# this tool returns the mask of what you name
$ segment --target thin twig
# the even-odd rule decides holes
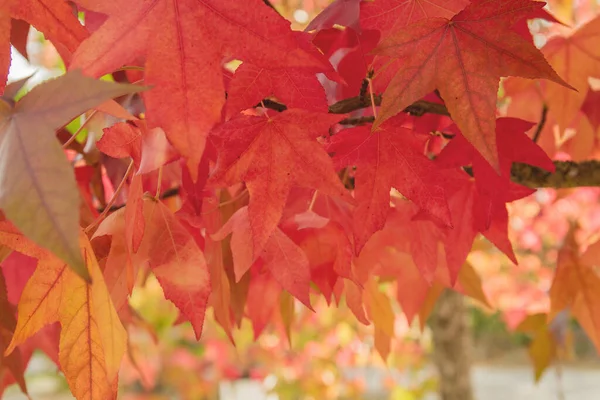
[[[312,211],[314,206],[316,202],[317,197],[319,192],[318,190],[315,190],[308,208],[308,211]]]
[[[160,166],[158,170],[157,186],[155,198],[158,200],[160,199],[161,190],[163,171],[163,166]]]
[[[537,142],[546,122],[547,118],[548,108],[546,104],[543,105],[543,106],[541,115],[540,120],[537,126],[536,130],[532,139],[534,143],[538,143]]]
[[[134,163],[132,159],[120,183],[113,194],[112,198],[110,200],[104,210],[89,226],[85,228],[85,233],[87,233],[101,222],[106,216],[109,212],[112,206],[115,202],[119,194],[125,185],[128,177],[133,170],[134,166]]]
[[[374,117],[377,118],[377,110],[376,108],[374,96],[372,79],[370,78],[368,78],[368,86],[369,90],[370,100],[371,105],[373,114]]]
[[[62,145],[63,149],[67,148],[75,141],[77,137],[89,122],[95,115],[98,112],[95,108],[90,114],[88,118],[80,125],[76,132],[72,134],[71,138],[70,138]]]

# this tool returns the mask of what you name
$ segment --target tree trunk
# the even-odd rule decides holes
[[[433,359],[439,374],[439,388],[440,400],[474,400],[471,382],[471,340],[467,310],[463,295],[446,289],[440,297],[432,314],[430,322],[434,344]]]

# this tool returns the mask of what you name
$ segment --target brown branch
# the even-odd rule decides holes
[[[344,114],[371,106],[371,100],[370,96],[358,96],[342,100],[329,106],[329,113],[336,114]],[[431,102],[423,100],[419,100],[404,109],[403,111],[417,116],[421,116],[427,113],[449,116],[450,115],[445,105]],[[265,99],[261,103],[256,105],[256,107],[263,106],[281,112],[287,110],[287,106],[278,102],[273,100]],[[376,93],[373,97],[375,106],[380,106],[382,101],[382,96]]]
[[[344,125],[354,125],[356,126],[374,122],[375,118],[376,117],[370,116],[366,116],[364,117],[363,117],[346,118],[340,121],[339,124]]]
[[[600,187],[600,161],[596,160],[591,160],[582,162],[564,161],[554,161],[556,171],[551,173],[543,169],[526,164],[518,163],[513,163],[511,177],[512,181],[531,188],[556,188],[554,189],[585,187]]]

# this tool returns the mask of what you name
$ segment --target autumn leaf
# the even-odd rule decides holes
[[[240,280],[250,269],[255,263],[267,270],[270,274],[282,287],[311,309],[309,293],[310,286],[310,270],[308,258],[301,248],[297,245],[282,231],[276,227],[258,255],[252,252],[252,245],[251,222],[249,215],[249,207],[242,207],[227,221],[219,231],[211,236],[215,240],[221,240],[231,234],[231,250],[233,255],[234,267],[236,281]]]
[[[353,257],[352,244],[343,228],[335,222],[319,216],[311,211],[301,214],[296,214],[292,221],[287,221],[282,225],[283,230],[304,252],[308,258],[311,272],[311,281],[318,287],[329,302],[333,293],[333,289],[339,278],[353,279],[352,268],[351,264]]]
[[[88,37],[88,33],[75,16],[71,7],[65,1],[43,0],[5,0],[0,7],[0,39],[3,49],[0,53],[0,94],[4,89],[11,61],[10,45],[11,41],[22,52],[24,48],[20,39],[22,32],[29,32],[29,24],[35,26],[37,30],[41,32],[54,44],[66,63],[70,62],[70,56],[84,39]]]
[[[409,129],[402,127],[405,117],[400,116],[386,122],[378,133],[372,134],[368,127],[358,127],[344,130],[330,139],[326,150],[334,153],[334,159],[338,168],[357,165],[355,198],[358,203],[353,216],[354,223],[355,251],[357,255],[372,234],[383,228],[389,211],[390,189],[395,188],[434,218],[446,225],[451,225],[451,219],[446,200],[446,196],[434,163],[423,154],[425,141],[418,137]]]
[[[299,108],[314,111],[327,112],[327,100],[325,92],[315,73],[308,70],[287,68],[273,69],[261,68],[248,63],[243,63],[236,71],[230,84],[228,93],[227,114],[231,116],[242,110],[253,107],[265,98],[273,96],[285,104],[289,108]]]
[[[279,301],[282,291],[281,287],[271,275],[266,273],[255,273],[252,277],[249,284],[247,304],[247,313],[248,317],[252,322],[253,331],[255,340],[260,336],[273,316],[274,312],[278,309]]]
[[[588,90],[588,76],[600,76],[600,50],[597,45],[600,38],[600,17],[597,17],[578,29],[571,35],[567,37],[557,36],[552,38],[541,50],[548,61],[558,74],[568,81],[577,91],[572,90],[553,82],[548,82],[544,91],[544,98],[552,115],[554,115],[561,129],[567,128],[583,104]]]
[[[6,351],[7,354],[48,324],[59,320],[61,327],[59,361],[72,393],[79,399],[91,399],[115,397],[117,375],[126,344],[126,333],[118,318],[91,246],[85,235],[82,231],[79,237],[81,248],[85,256],[85,261],[94,285],[87,283],[69,269],[65,263],[46,251],[46,257],[41,257],[37,268],[25,287],[18,306],[18,320],[12,340]],[[23,239],[21,251],[36,246]]]
[[[516,118],[497,118],[495,127],[500,176],[466,139],[455,125],[446,130],[456,133],[454,138],[445,146],[436,159],[436,163],[450,167],[459,167],[472,164],[474,177],[478,188],[484,193],[489,194],[493,197],[502,198],[506,201],[511,201],[515,199],[513,192],[522,191],[523,197],[535,191],[518,186],[510,181],[511,169],[514,162],[518,162],[536,166],[551,172],[555,172],[555,167],[551,160],[541,147],[531,140],[526,134],[535,124]]]
[[[88,78],[75,71],[46,82],[34,88],[13,107],[3,101],[0,105],[2,124],[0,131],[0,206],[7,218],[36,243],[50,250],[69,264],[74,271],[89,280],[89,276],[80,252],[78,237],[79,216],[78,214],[80,199],[73,171],[54,135],[54,131],[76,116],[110,98],[143,90],[140,86],[122,85]]]
[[[142,177],[139,175],[135,175],[132,179],[129,189],[128,199],[125,208],[125,231],[127,242],[127,246],[131,249],[131,253],[137,253],[142,242],[145,229],[145,223],[143,211],[143,196]]]
[[[380,32],[377,30],[365,30],[358,32],[351,28],[347,28],[343,30],[335,28],[331,28],[318,32],[313,39],[313,43],[330,59],[337,62],[337,71],[344,81],[343,83],[337,83],[335,93],[337,99],[344,99],[359,95],[363,81],[366,76],[374,57],[371,52],[375,47],[380,38]],[[330,98],[333,90],[328,88]],[[343,58],[337,61],[341,53]]]
[[[425,2],[418,0],[379,0],[371,2],[361,2],[360,13],[360,24],[363,29],[376,29],[381,31],[383,38],[396,30],[404,28],[408,25],[423,19],[430,18],[441,17],[450,19],[469,4],[469,0],[432,0]]]
[[[600,264],[597,260],[598,246],[592,246],[580,258],[578,246],[575,237],[574,228],[570,228],[563,245],[558,254],[557,267],[552,285],[550,289],[550,298],[551,306],[548,319],[553,320],[559,312],[568,307],[596,346],[600,351],[600,278],[592,266]]]
[[[394,336],[394,313],[389,298],[379,290],[377,283],[372,279],[370,279],[363,294],[368,315],[373,323],[375,331],[375,347],[383,359],[386,361],[390,351],[390,341]]]
[[[145,198],[143,202],[143,214],[146,227],[139,250],[135,257],[135,263],[141,264],[148,262],[152,271],[163,289],[165,298],[173,302],[181,312],[185,318],[191,322],[197,339],[201,336],[207,304],[211,289],[209,273],[203,253],[190,233],[165,205],[151,198]]]
[[[250,195],[248,213],[253,247],[250,251],[256,259],[279,223],[291,188],[295,185],[319,190],[320,194],[342,198],[350,202],[354,202],[336,174],[331,159],[315,138],[327,133],[329,127],[339,121],[339,116],[293,109],[270,116],[240,116],[218,126],[211,134],[219,153],[216,167],[208,184],[228,186],[241,182],[245,183]]]
[[[13,305],[9,302],[6,282],[2,270],[0,270],[0,377],[8,371],[19,385],[23,393],[28,393],[24,376],[25,368],[20,351],[17,350],[6,356],[5,351],[10,342],[12,336],[16,325],[15,312]],[[4,389],[0,380],[0,397]]]
[[[291,348],[292,344],[292,326],[294,322],[295,318],[295,300],[288,292],[282,291],[280,295],[279,303],[280,307],[280,312],[281,322],[283,323],[286,336],[288,340],[288,344]]]
[[[531,335],[532,339],[528,349],[529,355],[534,365],[535,371],[535,381],[538,382],[546,369],[548,368],[556,356],[557,348],[557,344],[548,326],[546,314],[539,313],[527,316],[517,327],[515,331],[527,333]]]
[[[587,95],[581,107],[581,111],[585,114],[593,129],[597,131],[600,126],[600,90],[595,90],[590,87],[587,93]]]
[[[552,69],[538,50],[510,29],[512,25],[532,11],[542,7],[542,3],[526,0],[494,2],[476,0],[451,19],[441,18],[428,18],[397,30],[382,40],[375,50],[376,54],[399,60],[399,68],[383,95],[383,102],[373,127],[375,132],[383,122],[432,91],[438,89],[452,117],[465,136],[494,168],[498,170],[498,159],[495,132],[496,100],[500,76],[520,76],[528,78],[545,78],[570,88]]]
[[[70,69],[81,68],[85,73],[96,77],[108,73],[145,56],[145,83],[155,88],[144,96],[149,127],[162,127],[171,143],[188,161],[188,166],[194,179],[210,129],[221,120],[221,109],[225,102],[225,94],[221,69],[222,58],[231,56],[264,68],[297,67],[327,68],[322,62],[300,48],[286,20],[259,0],[250,0],[243,2],[204,1],[186,0],[175,3],[165,0],[150,2],[106,2],[102,0],[77,0],[87,9],[108,15],[109,19],[76,50]]]
[[[103,129],[103,133],[102,137],[96,144],[99,150],[108,155],[115,158],[120,158],[131,157],[138,173],[147,173],[159,168],[171,161],[175,160],[178,156],[168,142],[163,130],[159,128],[148,129],[146,121],[142,120],[137,120],[118,123],[110,127]]]
[[[100,265],[101,265],[106,285],[116,310],[121,314],[128,306],[128,299],[134,287],[135,282],[140,266],[133,260],[132,248],[128,246],[127,239],[125,219],[125,209],[123,208],[111,214],[99,225],[92,238],[94,245],[96,245],[98,238],[105,236],[111,236],[109,252],[102,256],[98,256]]]
[[[198,339],[202,332],[207,304],[210,293],[210,278],[204,255],[192,235],[167,207],[153,198],[146,196],[143,199],[143,215],[145,230],[137,253],[133,254],[128,246],[124,211],[119,210],[104,220],[95,233],[95,237],[106,235],[112,236],[112,246],[106,262],[105,271],[110,271],[112,291],[115,293],[122,307],[133,286],[126,287],[131,278],[135,279],[138,271],[148,264],[162,288],[165,298],[171,301],[180,311],[184,320],[189,320]]]

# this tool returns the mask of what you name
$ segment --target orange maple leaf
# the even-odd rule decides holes
[[[558,36],[551,39],[541,50],[552,67],[578,91],[574,91],[552,82],[545,84],[544,97],[550,111],[555,117],[561,129],[567,128],[583,105],[588,91],[588,76],[600,76],[600,27],[600,16],[577,29],[572,35],[566,37]]]
[[[550,289],[550,299],[551,305],[548,320],[553,320],[559,312],[568,307],[596,346],[600,351],[600,277],[592,267],[598,263],[599,242],[592,246],[580,257],[579,250],[575,237],[574,228],[571,228],[558,255],[557,267],[552,285]]]
[[[40,256],[37,268],[25,286],[18,305],[18,319],[12,340],[4,354],[10,354],[15,348],[48,324],[58,321],[61,325],[59,348],[59,362],[72,392],[79,399],[103,399],[116,396],[116,386],[121,360],[125,351],[127,335],[117,315],[89,240],[84,233],[80,231],[80,244],[93,284],[87,283],[77,275],[62,261],[46,251],[40,254],[38,247],[24,237],[16,238],[14,234],[4,233],[0,236],[0,241],[11,246],[17,243],[16,250],[28,255]]]

